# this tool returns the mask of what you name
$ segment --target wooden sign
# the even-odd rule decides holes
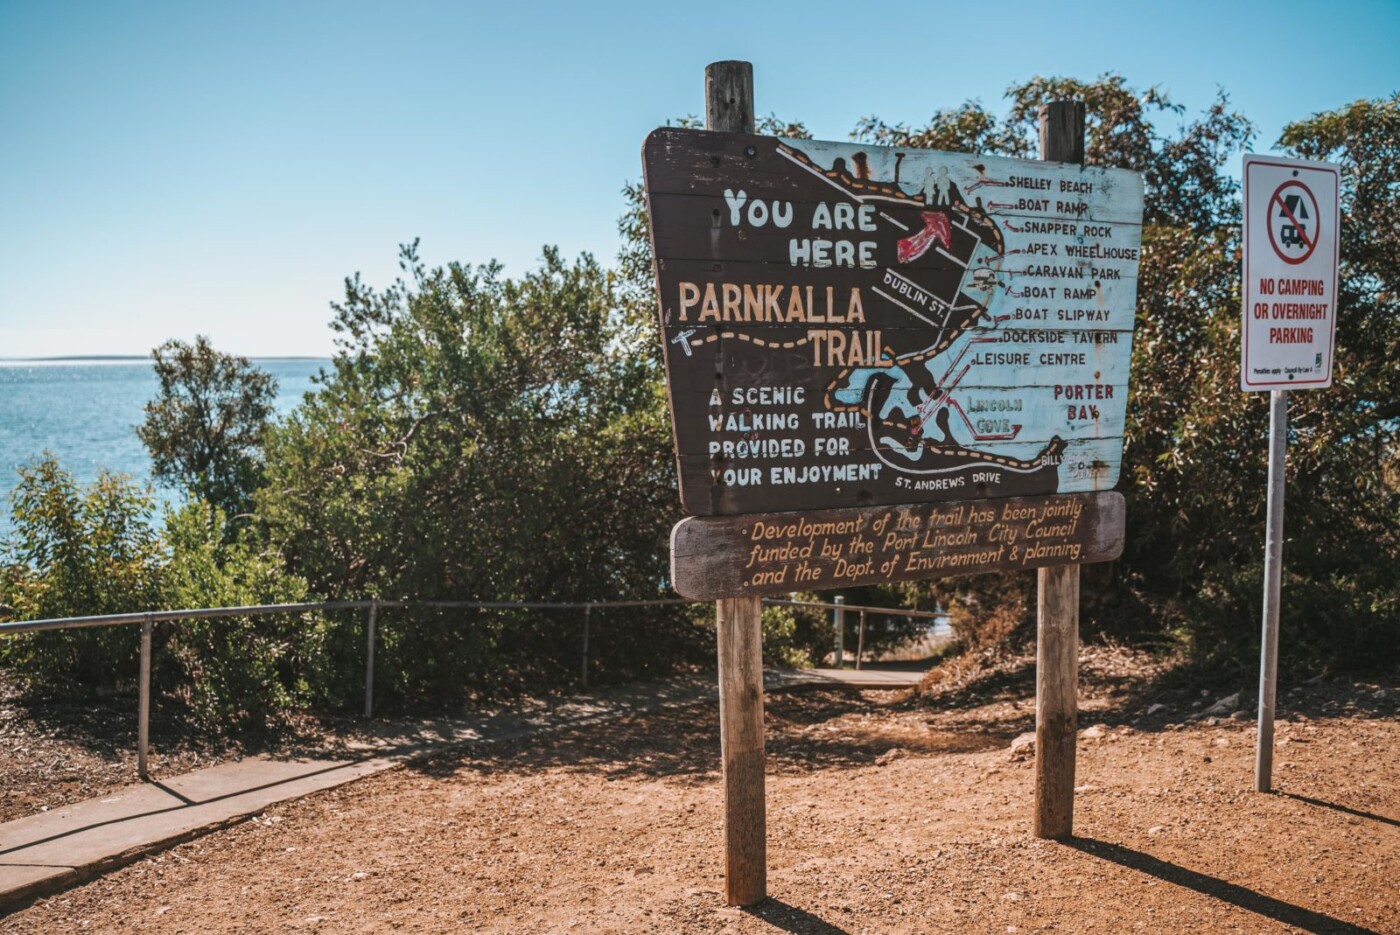
[[[1104,492],[798,513],[773,513],[728,517],[690,517],[673,528],[671,548],[674,589],[683,596],[697,600],[845,587],[986,572],[1110,561],[1120,556],[1124,539],[1124,499],[1118,492]]]
[[[1122,450],[1141,232],[1142,182],[1138,173],[1037,161],[663,128],[647,137],[644,160],[682,504],[690,514],[710,515],[1110,490],[1117,481]]]

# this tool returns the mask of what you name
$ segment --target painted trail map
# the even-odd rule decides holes
[[[708,515],[1106,490],[1116,485],[1121,457],[1141,231],[1142,183],[1137,173],[1005,158],[662,128],[649,135],[643,152],[683,506],[691,514]]]

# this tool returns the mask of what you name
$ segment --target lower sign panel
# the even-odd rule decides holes
[[[884,507],[688,518],[674,526],[671,543],[672,578],[676,592],[696,600],[837,588],[1049,566],[1114,561],[1122,552],[1124,537],[1124,498],[1117,492],[1101,492]]]

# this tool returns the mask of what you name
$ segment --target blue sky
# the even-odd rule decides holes
[[[612,260],[623,184],[638,177],[640,141],[652,127],[701,108],[704,64],[737,57],[754,61],[758,110],[805,121],[817,137],[845,139],[862,114],[918,124],[937,108],[976,98],[1000,112],[1006,86],[1038,74],[1089,77],[1116,70],[1139,88],[1158,84],[1192,113],[1206,107],[1221,86],[1260,129],[1257,151],[1267,151],[1289,119],[1397,90],[1400,2],[1121,3],[648,3],[89,3],[0,1],[0,356],[143,353],[166,338],[208,333],[220,348],[252,355],[326,355],[332,348],[328,306],[354,271],[378,285],[396,276],[396,244],[420,236],[428,262],[502,260],[511,275],[531,268],[543,243]]]

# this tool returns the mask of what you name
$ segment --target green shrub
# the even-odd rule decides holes
[[[150,493],[124,476],[104,473],[91,485],[83,489],[52,455],[46,455],[41,461],[19,468],[20,481],[11,495],[12,531],[0,544],[0,598],[7,620],[27,620],[122,613],[156,608],[161,604],[162,546],[150,520],[153,503]],[[94,627],[29,634],[0,640],[0,658],[45,691],[92,692],[114,689],[119,682],[134,681],[138,671],[139,639],[134,627]]]
[[[285,710],[305,701],[312,686],[306,680],[330,630],[318,614],[302,613],[212,619],[163,624],[166,655],[175,664],[166,687],[184,694],[200,723],[236,727],[262,725]],[[230,607],[310,601],[304,581],[285,573],[281,559],[246,532],[230,535],[223,511],[197,501],[166,516],[165,532],[168,561],[163,577],[163,601],[171,608]]]
[[[6,619],[21,620],[306,601],[306,583],[286,573],[281,560],[246,533],[230,535],[223,512],[197,501],[167,515],[163,534],[153,526],[150,493],[124,476],[105,474],[85,489],[51,456],[22,469],[13,500],[14,529],[0,545],[0,598]],[[300,615],[158,623],[153,627],[152,690],[184,696],[196,721],[211,730],[262,724],[309,694],[308,675],[329,631],[317,616]],[[135,624],[30,633],[0,641],[0,660],[43,692],[94,693],[134,684],[139,670],[139,631]]]

